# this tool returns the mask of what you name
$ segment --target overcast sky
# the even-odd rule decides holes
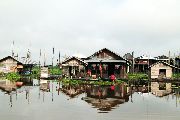
[[[16,53],[18,52],[19,56],[24,56],[28,48],[30,49],[34,60],[38,59],[40,48],[44,52],[46,52],[48,58],[51,59],[52,47],[55,47],[56,56],[60,50],[62,55],[72,55],[76,53],[80,53],[86,56],[90,55],[102,48],[106,47],[118,53],[122,56],[126,53],[134,51],[136,56],[139,56],[145,54],[153,56],[157,56],[163,54],[168,55],[168,51],[171,50],[173,54],[180,54],[180,0],[0,0],[0,53],[0,58],[11,54],[13,39],[15,42],[14,48]]]

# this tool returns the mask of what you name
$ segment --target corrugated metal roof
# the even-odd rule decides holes
[[[6,56],[8,57],[5,57],[1,59],[0,58],[0,62],[5,60],[8,59],[13,59],[15,61],[20,64],[24,64],[23,63],[17,60],[11,56]]]
[[[126,61],[124,60],[112,60],[106,59],[108,60],[102,59],[93,59],[91,60],[85,60],[86,63],[97,62],[113,62],[122,63],[126,63]]]
[[[158,64],[161,63],[162,63],[173,68],[179,69],[179,68],[169,64],[169,63],[162,61],[158,61],[160,62],[157,62],[153,64],[150,66],[149,67],[149,68],[153,67],[153,66]]]
[[[106,48],[104,48],[96,52],[92,55],[86,58],[87,59],[89,59],[99,53],[103,51],[104,50],[106,50],[114,54],[123,60],[127,61],[125,62],[130,62],[128,60],[122,57],[118,54]]]
[[[87,64],[87,63],[81,59],[73,56],[73,57],[70,58],[62,62],[62,64],[64,64],[72,59],[75,59],[85,64],[86,66]]]

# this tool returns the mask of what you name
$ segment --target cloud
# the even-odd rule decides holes
[[[24,55],[28,48],[30,48],[33,55],[33,59],[38,59],[40,49],[47,52],[48,59],[52,57],[52,47],[56,47],[56,56],[61,50],[62,56],[66,54],[70,55],[79,52],[87,56],[100,49],[106,47],[122,55],[128,52],[136,51],[135,52],[137,56],[144,54],[150,54],[153,56],[164,54],[168,54],[169,49],[173,52],[178,53],[179,49],[180,29],[180,1],[176,0],[115,0],[111,1],[107,0],[52,0],[54,1],[46,0],[33,0],[29,1],[21,0],[0,0],[0,39],[1,45],[0,52],[0,57],[5,56],[11,53],[11,46],[13,39],[15,42],[15,46],[20,55]]]

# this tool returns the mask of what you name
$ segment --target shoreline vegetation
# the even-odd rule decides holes
[[[111,79],[102,79],[100,78],[96,80],[90,79],[92,78],[86,79],[87,78],[81,79],[73,78],[75,79],[65,78],[55,79],[52,81],[62,82],[62,84],[67,85],[96,85],[105,86],[109,85],[110,86],[120,84],[124,84],[131,85],[135,84],[136,85],[140,85],[142,84],[147,85],[150,80],[148,74],[140,73],[128,73],[126,79],[117,79],[114,81],[109,80]],[[7,85],[3,84],[3,88],[6,89],[10,90],[8,91],[13,90],[9,88],[16,88],[14,87],[16,83],[16,82],[20,82],[24,77],[30,77],[35,79],[39,79],[40,77],[40,68],[37,66],[35,66],[32,70],[31,74],[23,75],[21,75],[15,72],[9,73],[0,73],[0,81],[10,81],[11,84]],[[56,66],[57,67],[49,68],[49,73],[52,75],[62,75],[62,70],[60,69]],[[180,78],[180,73],[174,73],[171,80],[179,80]],[[2,89],[2,82],[1,84],[0,83]]]
[[[63,84],[68,85],[68,84],[73,85],[77,85],[81,84],[88,85],[109,85],[120,84],[125,83],[125,82],[121,80],[117,80],[113,82],[111,81],[96,80],[96,81],[82,80],[75,80],[67,79],[64,79],[60,80]]]
[[[40,71],[39,67],[34,67],[32,70],[31,74],[27,74],[26,76],[26,74],[22,75],[19,74],[14,72],[10,73],[4,73],[0,72],[0,80],[5,79],[12,81],[18,81],[22,78],[27,76],[29,77],[36,78],[36,79],[40,78]],[[115,80],[118,81],[122,81],[126,82],[135,81],[149,81],[150,79],[148,74],[140,73],[129,73],[128,72],[127,77],[126,79]],[[49,71],[51,75],[62,75],[62,70],[57,67],[53,67],[55,68],[50,68]],[[180,79],[180,73],[174,73],[172,76],[171,80],[175,80]],[[100,78],[99,77],[98,81],[105,82],[107,82],[107,80],[103,80]],[[76,78],[74,79],[67,78],[67,79],[75,81],[73,80],[76,80]],[[65,78],[61,78],[62,80]],[[87,81],[85,78],[83,79]],[[79,82],[79,79],[78,80]]]

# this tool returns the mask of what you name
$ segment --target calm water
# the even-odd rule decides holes
[[[180,120],[180,99],[179,92],[173,93],[163,97],[158,97],[150,93],[146,93],[136,92],[124,86],[107,86],[103,87],[95,86],[75,86],[77,87],[69,86],[64,86],[55,82],[51,82],[47,87],[51,87],[49,92],[40,90],[40,86],[24,86],[17,91],[10,94],[0,91],[0,119],[3,120],[58,120],[120,120]],[[38,83],[34,81],[33,85]],[[104,97],[106,99],[100,99]]]

